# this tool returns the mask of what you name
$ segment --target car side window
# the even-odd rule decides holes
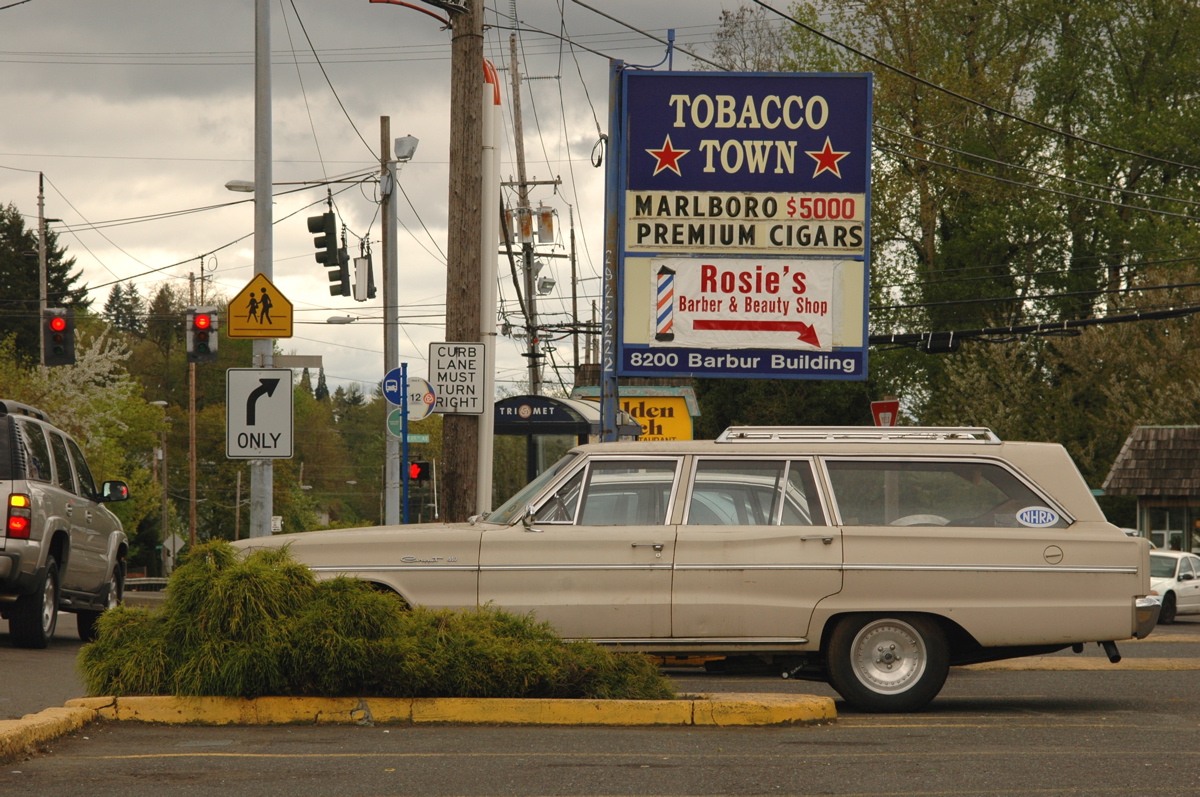
[[[1191,558],[1185,558],[1180,562],[1179,575],[1181,577],[1187,574],[1195,575],[1194,562]]]
[[[686,521],[686,525],[774,525],[781,494],[785,462],[781,460],[705,460],[697,461]]]
[[[594,459],[588,467],[578,523],[590,526],[665,525],[678,462],[674,460],[612,460]]]
[[[16,419],[20,432],[20,438],[24,451],[24,457],[26,465],[26,478],[36,481],[49,483],[53,480],[50,453],[42,428],[39,424],[23,419]]]
[[[584,470],[580,470],[565,484],[557,490],[544,502],[535,515],[535,521],[551,523],[574,523],[583,480]]]
[[[780,521],[781,525],[822,526],[827,524],[818,493],[811,463],[807,461],[791,461],[789,465],[789,469]]]
[[[49,436],[54,463],[56,482],[61,488],[73,493],[77,493],[73,474],[70,463],[68,451],[65,440],[61,435],[54,432],[49,432]]]
[[[824,514],[820,507],[810,463],[804,461],[743,459],[727,460],[704,459],[697,462],[685,524],[745,526],[768,525],[824,525]]]
[[[1036,493],[1005,468],[992,463],[901,460],[828,460],[826,465],[843,524],[848,526],[869,525],[977,527],[1008,527],[1029,526],[1062,528],[1068,525],[1067,520],[1051,510]]]
[[[72,457],[82,494],[91,498],[96,498],[97,492],[95,482],[82,452],[74,440],[67,439],[68,446]]]

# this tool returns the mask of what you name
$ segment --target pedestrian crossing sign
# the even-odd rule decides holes
[[[228,305],[225,333],[229,338],[249,338],[260,339],[289,338],[293,336],[293,305],[264,274],[257,273]]]

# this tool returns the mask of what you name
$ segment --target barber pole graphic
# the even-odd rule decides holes
[[[673,341],[675,337],[673,331],[674,303],[674,281],[675,271],[666,266],[662,266],[657,274],[656,334],[654,338],[658,341]]]

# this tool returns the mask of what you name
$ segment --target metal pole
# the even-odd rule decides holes
[[[269,0],[255,0],[255,129],[254,272],[271,279],[273,270],[272,148],[270,7]],[[269,459],[251,460],[250,509],[249,537],[270,536],[273,511],[273,461]],[[266,368],[273,366],[274,339],[255,339],[253,343],[253,367]]]
[[[493,64],[484,61],[486,80],[483,95],[482,135],[483,142],[481,215],[482,219],[479,340],[484,344],[483,381],[483,412],[480,416],[478,441],[476,513],[482,514],[492,509],[494,458],[494,419],[497,288],[498,259],[495,246],[499,237],[500,191],[500,104],[499,79]],[[436,478],[434,487],[435,519],[437,514]]]
[[[160,575],[170,575],[166,566],[168,554],[167,540],[171,533],[169,527],[169,511],[167,445],[167,430],[163,429],[161,433],[161,478],[162,496],[160,540],[162,551],[160,558]]]
[[[409,487],[410,477],[408,465],[408,386],[407,363],[400,365],[401,371],[401,451],[401,466],[403,486],[403,524],[409,524]]]
[[[398,303],[397,201],[397,166],[391,150],[390,117],[383,115],[380,119],[381,131],[381,170],[388,189],[383,194],[382,221],[384,257],[383,290],[384,298],[384,371],[386,375],[399,366]],[[388,431],[385,442],[385,511],[384,524],[394,525],[400,522],[400,472],[401,460],[400,441]]]

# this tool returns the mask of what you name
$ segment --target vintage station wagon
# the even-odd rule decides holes
[[[497,510],[471,523],[335,530],[244,541],[241,546],[290,545],[292,552],[324,578],[346,573],[395,592],[409,603],[437,607],[473,607],[490,603],[547,620],[564,636],[652,654],[754,657],[789,677],[828,681],[852,705],[870,711],[912,711],[924,706],[940,692],[950,666],[1052,652],[1097,641],[1116,662],[1116,641],[1150,634],[1161,606],[1150,593],[1149,545],[1108,523],[1066,451],[1056,444],[1003,442],[986,428],[843,428],[733,427],[714,441],[591,444],[577,447]]]

